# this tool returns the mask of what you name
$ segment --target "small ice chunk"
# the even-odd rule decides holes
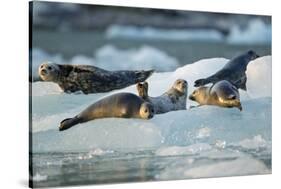
[[[239,145],[244,148],[248,149],[252,149],[265,148],[268,146],[268,142],[260,135],[256,135],[258,136],[255,136],[251,139],[245,139],[239,142],[238,145]]]

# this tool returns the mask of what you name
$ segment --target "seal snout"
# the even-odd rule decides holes
[[[254,60],[260,57],[260,55],[258,55],[255,51],[251,50],[250,50],[247,52],[251,59],[252,60]]]
[[[153,114],[149,114],[148,116],[148,120],[149,119],[153,118]]]
[[[41,69],[40,71],[40,75],[43,75],[44,76],[48,74],[47,70],[45,69]]]
[[[189,94],[189,99],[193,101],[195,101],[195,98],[192,93],[190,96]]]

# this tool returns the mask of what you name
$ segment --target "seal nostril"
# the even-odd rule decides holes
[[[42,69],[41,71],[41,75],[46,75],[47,74],[47,70],[46,69]]]

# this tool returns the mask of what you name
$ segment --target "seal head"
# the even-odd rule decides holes
[[[146,102],[142,103],[142,104],[139,111],[140,117],[143,119],[150,119],[154,116],[155,110],[154,112],[154,108],[152,104],[147,102]]]
[[[41,64],[38,69],[39,76],[40,76],[42,80],[47,81],[57,81],[60,73],[60,69],[58,65],[57,64],[49,63],[51,62],[46,62],[42,64]]]
[[[182,79],[177,79],[174,83],[172,87],[174,89],[180,93],[185,94],[187,93],[188,84],[187,81],[186,81]]]

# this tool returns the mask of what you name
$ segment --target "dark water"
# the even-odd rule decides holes
[[[111,151],[107,152],[103,155],[99,155],[86,152],[60,153],[35,153],[32,155],[33,165],[32,169],[34,175],[39,174],[43,177],[47,175],[48,176],[40,180],[33,180],[33,187],[44,187],[61,186],[76,185],[99,184],[114,183],[152,181],[167,180],[165,177],[161,179],[161,173],[167,169],[170,165],[177,164],[173,167],[175,170],[174,176],[169,174],[170,179],[178,179],[191,178],[187,176],[178,176],[181,172],[177,173],[177,169],[183,167],[187,170],[200,165],[215,164],[221,162],[231,162],[239,159],[239,156],[234,155],[221,157],[207,157],[199,154],[187,155],[161,156],[155,155],[155,150],[143,150],[145,151],[123,152]],[[243,153],[250,157],[256,158],[265,164],[268,169],[271,170],[271,155],[262,150],[244,150]],[[226,154],[230,152],[236,152],[240,149],[232,149],[223,150]],[[238,172],[231,176],[240,176],[245,175],[243,172]],[[193,161],[188,166],[187,162],[191,160]],[[269,173],[272,171],[263,173],[264,174]]]
[[[57,54],[63,54],[64,58],[68,59],[78,54],[82,54],[88,56],[93,56],[96,50],[97,50],[106,44],[110,44],[122,49],[137,48],[146,45],[157,48],[174,57],[178,60],[181,65],[189,64],[204,58],[224,57],[229,59],[236,55],[251,49],[255,50],[260,56],[271,55],[271,45],[232,45],[221,42],[214,42],[175,40],[177,41],[169,40],[147,40],[143,39],[139,40],[121,39],[107,39],[104,34],[104,32],[93,31],[83,32],[71,32],[43,31],[34,31],[33,40],[33,47],[40,48],[50,53]]]

